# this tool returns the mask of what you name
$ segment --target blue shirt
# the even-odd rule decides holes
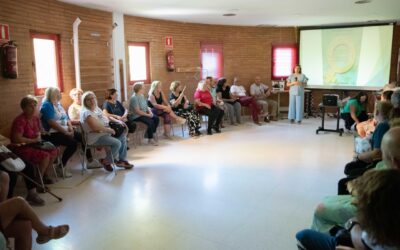
[[[308,78],[303,74],[296,75],[292,74],[287,78],[287,80],[289,83],[294,82],[300,82],[304,84],[306,84],[308,80]],[[292,87],[291,85],[289,91],[290,95],[295,95],[299,96],[304,94],[304,86],[293,85]]]
[[[51,128],[48,122],[50,120],[54,120],[62,126],[65,127],[67,126],[67,122],[69,119],[64,109],[60,103],[57,104],[57,107],[60,112],[56,112],[56,111],[53,104],[49,101],[44,101],[42,104],[40,111],[40,117],[42,125],[45,130],[45,131],[55,132],[57,131],[49,131],[52,129]]]
[[[118,115],[119,116],[123,116],[125,112],[125,109],[121,103],[121,102],[118,101],[114,104],[108,101],[105,101],[103,104],[103,109],[108,110],[106,111],[110,114]]]
[[[386,121],[378,124],[374,131],[371,142],[372,148],[373,149],[381,149],[381,143],[384,135],[390,128],[390,127],[387,121]]]

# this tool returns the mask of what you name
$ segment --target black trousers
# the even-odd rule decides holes
[[[52,133],[45,135],[42,136],[43,139],[52,143],[56,146],[65,146],[66,148],[63,154],[62,158],[62,162],[65,167],[68,161],[75,152],[77,149],[78,143],[82,141],[81,134],[81,133],[75,131],[73,137],[71,137],[62,133],[56,132],[58,133]],[[90,151],[91,150],[87,150],[86,155],[89,161],[90,160],[92,159],[92,155]]]
[[[8,173],[10,180],[9,185],[9,189],[7,197],[10,198],[14,197],[13,196],[13,192],[17,181],[18,175],[18,173],[14,172],[7,171],[1,164],[0,166],[0,170],[2,170]],[[35,177],[34,166],[26,162],[24,162],[26,166],[25,167],[21,172],[25,175],[34,180],[35,180]],[[33,182],[26,178],[24,178],[24,180],[27,190],[30,190],[36,187],[36,186]]]
[[[341,117],[345,122],[345,128],[349,130],[351,129],[351,127],[355,122],[351,116],[350,113],[341,113]],[[368,116],[366,112],[364,111],[362,111],[358,117],[357,115],[358,120],[361,122],[368,120]]]
[[[203,107],[201,107],[198,111],[200,114],[208,116],[208,131],[210,132],[213,126],[219,128],[220,125],[223,117],[224,115],[224,111],[212,104],[211,109],[210,109]]]

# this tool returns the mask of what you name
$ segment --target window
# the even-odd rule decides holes
[[[150,73],[149,50],[149,43],[128,43],[129,60],[129,64],[130,82],[132,83],[141,81],[145,83],[150,83]]]
[[[202,79],[206,78],[208,76],[212,76],[213,78],[217,78],[217,79],[223,76],[223,48],[222,44],[212,43],[201,43],[201,55],[202,75]]]
[[[298,58],[297,53],[298,49],[297,44],[288,44],[284,45],[272,45],[272,80],[277,80],[288,77],[292,73],[293,69],[298,62]]]
[[[31,33],[32,40],[34,53],[34,60],[33,65],[35,81],[34,82],[34,87],[35,95],[43,95],[45,89],[49,87],[56,87],[63,91],[62,74],[61,59],[60,40],[58,35],[54,34]]]

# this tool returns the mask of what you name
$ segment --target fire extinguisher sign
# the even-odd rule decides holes
[[[172,49],[173,47],[173,40],[172,36],[166,36],[165,39],[165,48]]]
[[[5,24],[1,24],[0,22],[0,41],[3,42],[8,42],[10,40],[9,33],[9,25]]]

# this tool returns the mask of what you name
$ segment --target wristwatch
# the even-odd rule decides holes
[[[346,230],[350,232],[355,225],[359,225],[361,224],[357,221],[352,219],[350,219],[345,223],[344,227]]]

